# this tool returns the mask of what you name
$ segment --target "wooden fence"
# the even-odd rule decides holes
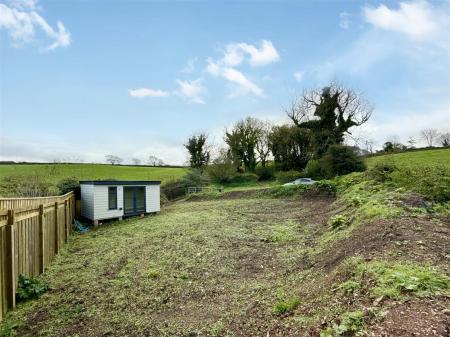
[[[67,241],[75,214],[75,194],[71,192],[62,196],[54,197],[34,198],[0,199],[0,322],[8,310],[14,309],[16,304],[16,291],[19,275],[36,276],[42,273],[58,252],[62,245]]]

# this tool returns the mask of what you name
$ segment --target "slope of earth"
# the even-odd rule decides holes
[[[41,277],[52,288],[38,300],[26,302],[10,313],[0,329],[0,335],[9,336],[297,336],[448,336],[449,292],[450,225],[448,215],[427,213],[411,195],[399,191],[386,189],[380,184],[364,180],[362,175],[352,175],[340,182],[338,198],[323,195],[282,193],[280,187],[273,193],[255,191],[230,198],[201,198],[197,200],[172,204],[155,216],[110,223],[86,234],[72,236],[65,248]]]

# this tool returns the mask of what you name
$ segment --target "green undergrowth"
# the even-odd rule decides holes
[[[428,265],[421,265],[413,263],[395,263],[384,261],[365,261],[358,257],[348,259],[346,263],[349,269],[353,271],[354,276],[338,287],[347,293],[351,293],[360,288],[362,284],[371,284],[369,291],[372,297],[378,297],[382,296],[387,298],[398,299],[414,296],[418,297],[442,295],[450,296],[450,278],[441,272],[435,267]]]

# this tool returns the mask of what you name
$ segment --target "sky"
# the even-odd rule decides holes
[[[215,146],[222,145],[224,131],[241,118],[251,116],[281,124],[288,122],[284,109],[305,90],[323,87],[334,81],[361,92],[374,108],[371,120],[352,134],[357,138],[372,139],[379,148],[387,138],[396,137],[404,143],[412,136],[419,140],[420,129],[433,127],[443,132],[450,132],[450,1],[217,1],[156,1],[110,0],[106,1],[68,0],[0,0],[0,160],[31,161],[69,161],[104,162],[107,154],[119,155],[128,163],[133,158],[144,160],[153,154],[169,164],[184,164],[188,158],[183,143],[196,132],[206,132]]]

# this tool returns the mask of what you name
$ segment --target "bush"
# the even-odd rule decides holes
[[[260,166],[256,168],[256,174],[258,177],[258,181],[265,181],[272,180],[275,176],[275,172],[274,167],[267,167],[269,166],[263,167]]]
[[[304,175],[305,177],[309,177],[315,179],[319,179],[323,178],[323,173],[320,161],[318,160],[310,160],[307,164],[304,171]]]
[[[48,285],[44,283],[36,278],[32,277],[28,277],[20,273],[19,277],[18,288],[16,292],[16,296],[18,301],[24,301],[29,299],[33,299],[39,297],[43,293],[48,290]]]
[[[298,171],[292,170],[290,171],[283,171],[279,172],[276,174],[276,178],[278,182],[283,184],[284,183],[290,182],[301,177],[302,177],[302,173]]]
[[[59,191],[54,185],[48,182],[41,176],[35,174],[33,175],[14,175],[6,176],[2,181],[0,185],[0,192],[2,196],[13,197],[39,197],[44,196],[57,195]]]
[[[167,182],[161,186],[161,192],[166,196],[168,200],[172,200],[185,195],[186,194],[186,190],[184,185],[178,180],[173,180]]]
[[[239,174],[235,174],[230,182],[239,184],[256,182],[258,180],[258,176],[256,174],[252,173],[237,173]]]
[[[320,160],[321,167],[323,171],[325,177],[329,178],[333,177],[337,175],[344,175],[353,172],[361,172],[365,170],[366,166],[362,158],[357,156],[354,148],[348,146],[340,145],[331,145],[325,155]]]
[[[231,181],[236,172],[236,170],[235,166],[231,163],[214,163],[216,164],[209,165],[207,169],[207,173],[212,181],[219,184],[228,183]]]
[[[60,195],[61,194],[65,194],[69,192],[74,191],[77,198],[78,200],[80,197],[80,187],[78,178],[72,177],[68,177],[70,178],[65,178],[59,181],[56,186],[59,190]]]
[[[208,185],[210,182],[210,180],[207,174],[198,169],[192,169],[185,175],[181,178],[180,182],[185,188],[188,187],[199,187]]]
[[[331,225],[332,229],[336,229],[339,230],[343,228],[346,223],[346,220],[344,216],[340,215],[335,215],[330,219],[329,224]]]
[[[387,162],[379,162],[374,165],[371,169],[369,169],[367,173],[368,177],[376,181],[380,182],[384,182],[392,180],[391,175],[393,172],[398,171],[398,169],[393,163]]]
[[[328,180],[319,180],[321,181],[317,181],[313,186],[320,192],[324,194],[333,195],[335,195],[337,192],[337,185],[335,182]]]

